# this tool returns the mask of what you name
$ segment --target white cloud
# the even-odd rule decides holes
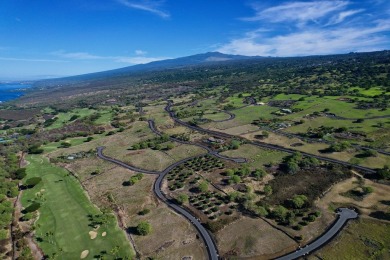
[[[143,56],[147,54],[147,52],[142,50],[135,50],[135,54],[141,56]]]
[[[390,30],[390,20],[386,21],[377,21],[375,26],[323,29],[309,29],[283,35],[278,35],[268,38],[264,38],[261,34],[246,36],[242,38],[233,40],[226,44],[220,47],[216,50],[224,53],[257,56],[288,56],[305,55],[324,54],[343,53],[353,51],[364,51],[368,49],[385,49],[388,45],[389,39],[383,33]]]
[[[243,18],[243,20],[250,21],[256,21],[265,20],[269,22],[278,22],[293,21],[298,22],[298,25],[302,26],[311,21],[315,21],[326,16],[331,13],[336,11],[341,10],[348,5],[348,1],[318,1],[314,2],[292,2],[268,8],[263,10],[260,5],[255,4],[252,6],[256,12],[255,17]]]
[[[147,52],[140,50],[136,50],[135,53],[138,56],[102,56],[91,54],[87,52],[67,52],[63,50],[59,50],[61,51],[56,51],[49,53],[52,55],[71,60],[103,60],[122,63],[135,64],[142,64],[160,60],[169,59],[166,57],[146,57],[144,56],[148,53]]]
[[[160,7],[162,3],[161,1],[157,1],[143,0],[135,2],[136,1],[122,0],[118,0],[116,1],[127,7],[140,10],[146,11],[159,16],[166,19],[170,17],[170,13],[160,10]]]
[[[49,54],[51,54],[59,57],[71,59],[85,60],[96,59],[105,59],[105,57],[93,55],[86,52],[66,52],[63,50],[58,50],[60,51],[56,51]]]
[[[256,13],[254,17],[243,19],[246,21],[260,21],[258,29],[249,31],[243,35],[217,47],[217,51],[232,54],[236,54],[256,56],[290,56],[324,54],[342,53],[354,51],[362,51],[384,49],[389,48],[389,43],[390,19],[384,20],[380,20],[374,17],[380,17],[364,9],[353,9],[349,8],[350,2],[346,1],[313,1],[309,2],[289,2],[269,8],[263,9],[258,5],[253,5],[253,8]],[[359,13],[364,13],[358,17],[352,17]],[[289,30],[280,30],[281,26]],[[263,30],[266,26],[270,31]],[[379,15],[381,11],[377,9]]]
[[[342,22],[348,17],[364,11],[364,9],[360,9],[356,10],[352,10],[341,12],[340,13],[336,15],[331,18],[327,25],[334,25]]]

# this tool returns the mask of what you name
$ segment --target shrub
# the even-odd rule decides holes
[[[152,229],[152,228],[149,222],[145,221],[141,221],[137,226],[136,229],[138,234],[144,236],[145,236],[151,233]]]
[[[22,211],[25,214],[33,212],[39,209],[41,205],[41,204],[37,202],[34,202],[31,204]]]

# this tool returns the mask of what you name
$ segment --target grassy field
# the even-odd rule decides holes
[[[248,165],[254,168],[261,168],[265,165],[271,163],[275,164],[281,162],[282,158],[286,156],[287,154],[283,152],[262,149],[253,145],[246,144],[239,146],[239,149],[226,151],[221,154],[233,157],[245,157],[248,161]]]
[[[296,243],[290,238],[279,230],[273,228],[263,220],[246,217],[241,217],[239,220],[228,226],[216,234],[217,242],[221,255],[224,256],[233,252],[239,253],[240,257],[257,257],[254,259],[273,259],[276,254],[282,254],[295,249]]]
[[[102,214],[89,200],[86,194],[76,179],[69,175],[67,171],[59,167],[51,165],[45,157],[32,155],[27,157],[29,164],[27,167],[27,178],[36,177],[41,177],[42,181],[32,189],[28,189],[23,192],[22,200],[22,204],[25,208],[34,200],[38,200],[42,203],[39,212],[39,218],[35,225],[36,229],[34,234],[43,241],[38,240],[39,245],[47,255],[52,256],[55,252],[58,257],[62,257],[65,259],[79,259],[83,251],[90,250],[86,259],[91,259],[105,249],[108,253],[107,257],[111,258],[115,257],[111,254],[112,249],[118,246],[118,256],[126,257],[127,256],[132,257],[134,254],[122,230],[117,226],[116,220],[111,214],[107,223],[96,229],[90,226],[89,214]],[[91,239],[89,232],[93,231],[97,233],[96,239]],[[102,236],[103,232],[107,232],[107,236]],[[52,232],[52,235],[45,235]]]
[[[91,109],[87,108],[83,108],[81,109],[74,109],[66,113],[59,113],[56,117],[58,118],[53,124],[46,128],[47,130],[59,128],[69,123],[70,118],[74,115],[78,115],[79,117],[79,119],[90,115],[96,112],[96,110]]]
[[[367,259],[390,259],[390,224],[362,218],[352,222],[329,244],[315,253],[308,259],[318,259],[314,254],[325,260],[344,260]]]

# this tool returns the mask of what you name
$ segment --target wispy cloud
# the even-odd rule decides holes
[[[59,57],[73,59],[85,60],[96,59],[105,59],[105,57],[94,55],[90,54],[86,52],[66,52],[63,50],[58,50],[60,51],[56,51],[49,53],[51,54]]]
[[[261,6],[257,4],[253,4],[252,7],[256,12],[255,16],[247,18],[243,18],[243,20],[250,21],[255,21],[266,20],[270,22],[282,22],[289,21],[298,22],[298,25],[303,25],[310,21],[315,21],[335,11],[344,9],[348,5],[348,1],[317,1],[315,2],[290,2],[276,6],[268,8],[263,10]]]
[[[312,1],[310,2],[289,2],[276,6],[266,8],[262,10],[259,5],[252,5],[256,15],[250,18],[246,18],[245,21],[260,21],[259,28],[268,27],[271,31],[268,32],[263,30],[252,30],[247,32],[241,37],[233,39],[226,43],[219,46],[216,51],[233,54],[270,56],[288,56],[322,54],[343,53],[353,51],[369,51],[389,48],[390,37],[388,32],[390,32],[390,18],[378,19],[372,10],[369,12],[364,9],[349,8],[352,3],[345,1]],[[288,30],[280,30],[281,27],[288,28]],[[358,13],[364,14],[354,17]]]
[[[170,18],[170,14],[168,12],[161,10],[162,1],[156,1],[144,0],[138,1],[122,0],[118,0],[116,1],[127,7],[144,11],[157,15],[165,19]]]
[[[141,56],[143,56],[147,54],[147,52],[142,50],[135,50],[135,54]]]
[[[364,11],[364,9],[359,9],[357,10],[352,10],[341,12],[340,13],[336,15],[331,18],[327,25],[334,25],[343,22],[347,17],[360,13]]]
[[[65,60],[61,60],[45,59],[38,59],[22,58],[6,57],[0,57],[0,60],[7,61],[15,61],[32,62],[69,62]]]
[[[60,51],[56,51],[49,53],[52,55],[63,58],[71,60],[104,60],[114,62],[132,64],[142,64],[160,60],[168,59],[168,57],[146,57],[147,52],[140,50],[136,50],[135,52],[136,56],[102,56],[91,54],[87,52],[67,52],[63,50],[58,50]]]

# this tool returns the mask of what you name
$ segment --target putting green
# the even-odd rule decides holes
[[[128,241],[124,233],[117,225],[116,219],[113,215],[109,215],[108,221],[97,229],[89,226],[90,222],[88,215],[92,215],[101,214],[98,208],[91,203],[85,193],[78,181],[64,169],[50,164],[46,157],[35,155],[30,155],[26,158],[29,162],[27,169],[27,175],[26,179],[33,177],[41,177],[42,181],[33,188],[23,191],[22,200],[22,204],[25,208],[34,200],[41,202],[41,206],[39,210],[39,218],[35,224],[36,228],[35,232],[39,246],[40,246],[46,255],[53,257],[55,255],[60,259],[79,259],[82,252],[89,249],[89,255],[84,259],[92,259],[106,250],[105,257],[110,259],[116,257],[131,258],[134,254]],[[89,232],[95,230],[98,234],[95,239],[91,239]],[[107,236],[102,236],[102,232],[107,232]]]

